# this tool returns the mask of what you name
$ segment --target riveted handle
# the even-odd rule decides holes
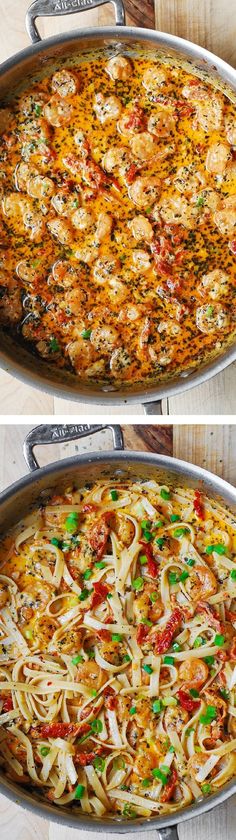
[[[172,826],[160,829],[157,830],[157,833],[159,840],[179,840],[178,829],[177,825],[173,825],[175,826]]]
[[[35,0],[30,6],[26,14],[26,28],[30,38],[34,44],[42,40],[35,22],[37,18],[42,17],[61,16],[68,15],[87,10],[93,9],[101,5],[111,2],[114,7],[116,25],[125,26],[125,11],[123,3],[123,0]]]
[[[103,424],[89,425],[91,424],[74,424],[72,425],[40,425],[31,430],[26,437],[23,446],[23,452],[27,465],[31,471],[37,470],[39,466],[38,462],[34,454],[34,447],[38,445],[45,445],[57,443],[64,441],[70,441],[89,436],[106,428],[112,430],[114,450],[120,450],[124,449],[123,434],[119,425]]]

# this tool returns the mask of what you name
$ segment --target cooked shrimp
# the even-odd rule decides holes
[[[33,283],[37,280],[40,275],[40,266],[34,266],[30,264],[28,260],[21,260],[16,267],[16,272],[18,276],[22,280],[26,283],[29,284]]]
[[[144,209],[150,205],[154,204],[158,197],[160,189],[160,181],[158,177],[154,176],[148,176],[138,177],[130,186],[128,191],[130,199],[139,207]]]
[[[86,210],[84,208],[80,208],[76,210],[75,211],[71,217],[71,222],[76,229],[79,230],[83,231],[91,229],[93,225],[93,218],[91,214]]]
[[[94,109],[98,118],[102,125],[109,121],[118,119],[121,113],[122,109],[121,103],[117,97],[113,95],[105,98],[102,93],[98,93],[95,97],[95,102]]]
[[[134,526],[132,522],[128,518],[121,514],[117,513],[114,518],[114,530],[117,535],[119,540],[126,546],[130,546],[134,536]]]
[[[221,234],[231,236],[235,235],[236,231],[236,196],[228,196],[222,201],[221,209],[217,209],[214,213],[213,220],[215,224],[219,230]]]
[[[144,240],[148,242],[152,240],[154,234],[152,226],[148,219],[142,215],[138,215],[133,218],[129,224],[132,234],[137,241]]]
[[[199,85],[193,85],[195,86],[188,85],[184,86],[182,93],[185,98],[192,102],[196,111],[195,123],[206,132],[209,133],[215,130],[220,129],[222,121],[223,103],[221,97],[215,94],[211,96],[210,91],[199,83]]]
[[[72,115],[73,111],[73,107],[70,103],[63,99],[58,95],[54,95],[44,107],[44,115],[47,121],[51,125],[54,127],[58,127],[66,125],[70,122]]]
[[[60,308],[65,309],[69,313],[75,315],[82,315],[82,305],[84,301],[85,296],[83,290],[78,287],[73,289],[66,292],[63,299],[60,303]]]
[[[224,143],[217,142],[210,146],[207,153],[206,160],[206,168],[208,172],[217,175],[223,175],[226,169],[227,164],[231,157],[230,146]]]
[[[160,88],[165,84],[166,80],[166,74],[162,68],[157,66],[146,70],[143,75],[142,82],[143,86],[149,91],[154,93],[158,92]]]
[[[204,566],[199,566],[194,567],[185,585],[187,591],[191,593],[191,597],[193,601],[197,601],[200,599],[207,600],[210,596],[215,594],[217,590],[217,581],[215,576],[213,572],[208,568]]]
[[[27,190],[28,194],[34,198],[43,199],[50,197],[54,191],[54,184],[51,178],[38,175],[29,178],[27,182]]]
[[[76,681],[81,682],[90,688],[94,688],[95,682],[99,687],[101,684],[101,670],[99,666],[96,662],[92,661],[88,661],[77,665],[77,670]]]
[[[93,330],[90,337],[91,344],[95,347],[95,349],[101,352],[108,352],[112,350],[117,343],[119,338],[119,334],[115,328],[107,326],[102,327],[98,327]]]
[[[134,270],[144,272],[148,271],[151,267],[152,263],[151,262],[151,255],[147,252],[143,250],[134,250],[133,252],[133,256]]]
[[[3,214],[8,218],[14,223],[20,223],[22,220],[23,213],[29,210],[30,204],[26,197],[24,197],[19,194],[12,192],[5,196],[2,201],[2,206]]]
[[[41,242],[43,235],[45,231],[45,226],[44,221],[41,214],[29,208],[23,213],[23,222],[26,229],[30,231],[30,240],[37,242]]]
[[[69,262],[65,260],[57,260],[54,264],[52,270],[53,279],[59,284],[61,284],[66,287],[70,287],[78,282],[78,276],[77,271],[72,268]]]
[[[195,781],[196,777],[196,776],[201,769],[205,764],[209,757],[210,756],[206,753],[195,753],[189,758],[187,766],[188,772],[193,780]]]
[[[100,647],[100,652],[102,657],[108,662],[113,665],[118,666],[122,663],[124,656],[126,652],[126,648],[125,645],[119,642],[112,641],[108,641],[102,643]]]
[[[235,146],[236,144],[236,126],[235,119],[230,115],[228,115],[225,119],[225,126],[226,136],[228,141],[230,145]]]
[[[176,122],[173,113],[173,109],[167,106],[161,105],[155,112],[151,114],[148,120],[147,127],[149,132],[157,137],[165,138],[173,134],[176,126]]]
[[[67,193],[64,189],[59,190],[52,196],[51,203],[54,209],[59,215],[67,217],[76,212],[76,208],[79,207],[80,202],[80,198],[79,194],[76,190],[71,194]]]
[[[71,342],[67,346],[67,352],[70,360],[78,375],[82,372],[84,372],[88,366],[92,363],[93,359],[93,349],[91,343],[83,340],[83,338],[79,338]]]
[[[176,731],[179,734],[181,734],[182,730],[188,721],[189,717],[188,713],[183,707],[177,706],[179,707],[171,707],[167,708],[164,716],[164,720],[165,728]]]
[[[15,281],[2,275],[0,278],[0,322],[3,324],[15,324],[22,318],[22,307],[20,289]]]
[[[195,660],[189,660],[183,661],[180,665],[178,675],[180,680],[182,680],[186,683],[188,687],[201,687],[206,681],[208,676],[209,670],[207,664],[201,659],[197,659]]]
[[[112,303],[121,303],[128,297],[129,291],[127,287],[124,282],[115,277],[109,279],[109,286],[106,291],[109,298]]]
[[[102,242],[104,238],[110,235],[112,230],[113,224],[113,220],[111,216],[107,213],[101,212],[98,217],[97,222],[95,234],[95,242],[98,243]]]
[[[74,255],[76,259],[77,259],[81,262],[89,265],[93,263],[96,259],[97,255],[97,248],[96,246],[94,247],[83,247],[79,249],[76,250]]]
[[[209,334],[217,332],[220,330],[224,330],[229,324],[229,318],[228,314],[224,309],[222,305],[218,303],[219,304],[209,305],[205,304],[202,306],[197,308],[196,313],[196,323],[199,330],[204,333]]]
[[[48,223],[48,227],[50,232],[55,238],[59,240],[60,243],[64,245],[68,245],[72,243],[72,231],[70,226],[68,222],[62,219],[58,218],[53,218]]]
[[[180,331],[180,327],[178,323],[172,319],[168,319],[166,320],[160,321],[158,325],[158,331],[160,334],[165,333],[168,335],[174,335],[172,336],[178,335]]]
[[[122,346],[114,350],[111,356],[110,361],[110,369],[113,375],[118,378],[122,376],[122,371],[129,368],[131,364],[131,359],[126,348]]]
[[[28,182],[30,178],[39,175],[36,169],[28,164],[22,161],[16,166],[14,174],[14,179],[17,191],[26,191]]]
[[[213,300],[218,300],[227,295],[229,288],[229,276],[225,272],[220,269],[215,269],[207,274],[203,275],[200,283],[198,286],[198,290],[202,296],[209,296]]]
[[[116,272],[119,267],[119,261],[112,257],[110,258],[108,257],[104,259],[98,259],[95,263],[93,269],[93,276],[97,283],[102,284],[110,279]]]
[[[62,69],[54,74],[52,78],[52,88],[54,92],[63,98],[74,95],[78,91],[79,83],[78,78],[73,73],[66,69]]]
[[[154,157],[159,155],[159,147],[156,140],[154,136],[148,132],[141,132],[132,137],[130,144],[131,148],[132,155],[137,159],[141,161],[148,161]]]
[[[145,583],[144,588],[141,594],[135,599],[134,606],[134,614],[136,618],[138,623],[142,622],[142,618],[149,618],[150,613],[154,608],[155,616],[155,620],[159,619],[163,613],[164,608],[161,599],[158,597],[154,604],[152,602],[150,597],[155,590],[155,584]]]
[[[163,200],[159,206],[160,213],[165,222],[171,224],[180,224],[190,230],[195,227],[197,215],[198,212],[196,206],[191,206],[183,196],[177,194]]]
[[[194,164],[190,164],[179,168],[174,179],[174,183],[179,192],[188,194],[189,192],[190,195],[201,187],[205,185],[205,177],[203,173],[195,168]]]
[[[23,94],[20,98],[18,104],[19,110],[24,116],[28,117],[32,116],[36,114],[40,115],[44,104],[46,100],[46,95],[42,92],[34,92],[36,93]]]
[[[125,172],[126,168],[129,163],[129,153],[127,148],[125,147],[112,146],[104,155],[102,159],[102,166],[107,172],[111,172],[115,169],[119,169],[121,173]]]
[[[37,638],[37,647],[43,646],[43,650],[45,648],[45,644],[47,645],[50,641],[54,633],[59,626],[57,621],[50,616],[44,615],[36,619],[33,631],[33,637],[35,641]]]
[[[130,60],[124,56],[120,55],[116,55],[109,60],[106,67],[106,71],[109,75],[114,81],[126,81],[129,79],[132,72],[132,65]]]

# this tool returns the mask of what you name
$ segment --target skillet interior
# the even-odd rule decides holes
[[[64,460],[39,470],[33,475],[27,476],[2,493],[0,498],[1,512],[1,529],[2,535],[33,508],[49,498],[55,490],[62,492],[70,482],[78,487],[89,481],[95,481],[101,478],[115,476],[132,480],[139,478],[148,479],[154,478],[174,485],[178,484],[194,487],[201,487],[203,491],[236,512],[236,490],[223,480],[200,468],[169,457],[124,451],[120,453],[96,453],[90,458],[85,455]],[[0,772],[0,790],[17,803],[38,813],[42,817],[80,829],[101,831],[107,828],[110,832],[123,833],[138,830],[147,830],[147,823],[150,823],[150,829],[173,825],[209,810],[236,792],[236,781],[231,781],[218,793],[200,801],[181,811],[162,819],[156,817],[137,819],[131,822],[118,820],[112,821],[109,817],[104,820],[82,816],[64,807],[59,809],[44,802],[37,793],[31,794],[3,777]]]
[[[188,62],[188,70],[196,66],[209,83],[219,84],[222,90],[236,100],[236,72],[220,59],[216,59],[211,53],[188,42],[170,35],[164,35],[147,30],[120,27],[115,29],[108,27],[104,30],[92,29],[72,33],[68,36],[62,35],[47,40],[25,50],[3,64],[0,70],[0,97],[9,99],[9,89],[14,92],[28,85],[31,79],[36,79],[55,70],[55,66],[60,65],[69,59],[71,64],[78,54],[98,47],[107,49],[115,46],[117,50],[121,48],[132,54],[137,54],[145,44],[145,50],[158,49]],[[236,359],[235,345],[230,346],[214,359],[202,364],[188,373],[173,376],[160,384],[126,386],[117,390],[112,386],[99,386],[83,383],[70,371],[57,370],[52,366],[32,354],[4,332],[0,330],[0,348],[2,355],[2,367],[27,383],[66,398],[91,402],[112,404],[142,401],[148,402],[160,398],[167,394],[175,394],[198,384],[221,370]]]

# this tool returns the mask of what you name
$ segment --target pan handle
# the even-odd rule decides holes
[[[165,828],[159,829],[158,828],[157,832],[159,840],[179,840],[178,829],[177,825],[176,825]]]
[[[39,465],[33,451],[36,445],[44,445],[56,443],[63,441],[70,441],[89,436],[106,428],[112,430],[114,450],[124,450],[124,444],[122,431],[120,425],[104,424],[98,424],[94,425],[84,424],[62,425],[45,425],[38,425],[30,431],[26,437],[23,446],[23,452],[27,465],[31,471],[37,470]]]
[[[29,36],[33,43],[41,41],[41,37],[35,22],[36,18],[43,17],[70,15],[74,13],[92,9],[110,2],[114,5],[116,25],[122,26],[125,25],[125,12],[123,0],[35,0],[30,6],[26,14],[26,28]]]
[[[163,413],[162,408],[162,400],[156,400],[156,401],[144,403],[142,404],[144,409],[145,414],[149,415],[153,415],[162,416]]]

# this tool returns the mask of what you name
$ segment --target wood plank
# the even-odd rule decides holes
[[[170,425],[151,425],[143,424],[141,425],[127,425],[122,427],[124,435],[125,445],[126,448],[135,449],[142,451],[147,451],[159,454],[172,455],[173,453],[173,427]]]
[[[172,415],[202,415],[206,416],[229,415],[234,416],[236,413],[236,394],[235,385],[236,363],[233,363],[221,373],[200,385],[174,397],[170,397],[168,401],[169,405],[169,414]]]
[[[219,424],[201,425],[174,425],[173,430],[173,450],[175,457],[194,463],[220,476],[235,485],[236,481],[236,426],[232,425],[223,425]]]
[[[156,29],[180,36],[207,48],[227,61],[234,66],[236,65],[236,3],[227,2],[223,3],[222,0],[154,0],[155,6],[155,15]]]

